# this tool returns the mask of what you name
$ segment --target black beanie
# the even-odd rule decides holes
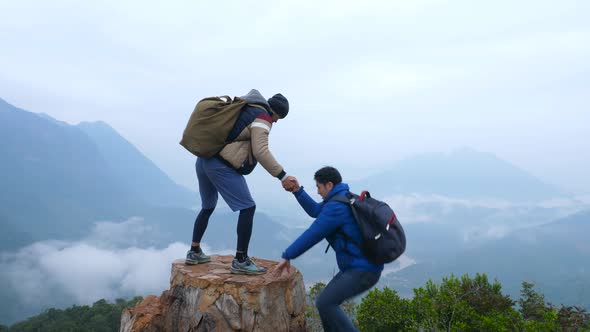
[[[282,94],[278,93],[279,94],[276,94],[268,100],[269,105],[270,105],[272,111],[278,115],[281,119],[286,117],[288,113],[289,109],[289,105],[288,101]]]

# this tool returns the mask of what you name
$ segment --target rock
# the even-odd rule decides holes
[[[252,276],[231,274],[230,269],[233,256],[219,256],[213,255],[210,263],[189,266],[184,264],[184,260],[177,260],[172,263],[172,271],[169,290],[164,291],[160,297],[148,296],[134,307],[124,310],[121,320],[120,332],[183,331],[271,331],[275,332],[290,331],[306,331],[305,310],[305,290],[301,273],[293,267],[290,275],[286,278],[275,279],[270,273]],[[260,266],[273,270],[277,262],[259,259],[252,259]]]

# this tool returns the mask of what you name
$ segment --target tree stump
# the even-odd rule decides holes
[[[288,331],[305,331],[306,327],[305,314],[305,291],[302,274],[293,267],[288,277],[279,279],[271,276],[271,272],[278,263],[271,260],[253,259],[257,265],[267,268],[269,272],[262,275],[239,275],[229,273],[233,256],[213,256],[211,262],[197,265],[185,265],[183,260],[177,260],[172,263],[170,289],[163,292],[160,297],[148,296],[134,307],[124,310],[121,320],[120,332],[159,331],[269,331],[277,332]]]

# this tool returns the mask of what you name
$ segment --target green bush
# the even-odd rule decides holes
[[[396,291],[385,287],[383,290],[375,289],[371,290],[363,299],[357,310],[357,319],[359,328],[363,331],[406,331],[410,329],[413,322],[411,303],[410,301],[399,297]]]
[[[120,321],[123,309],[133,306],[141,300],[141,297],[136,297],[131,300],[118,299],[112,304],[103,299],[96,302],[91,306],[73,306],[64,310],[56,309],[49,309],[45,312],[39,315],[18,323],[4,330],[0,328],[0,331],[21,332],[35,332],[39,331],[56,332],[102,332],[119,331]]]
[[[570,307],[562,306],[559,310],[545,302],[543,295],[535,291],[533,284],[526,282],[522,284],[521,298],[516,302],[501,292],[502,288],[498,281],[490,282],[485,274],[477,274],[473,279],[466,275],[460,278],[451,275],[438,284],[431,280],[423,287],[414,289],[414,296],[411,300],[400,298],[395,291],[387,288],[371,290],[363,299],[357,309],[358,324],[361,331],[465,331],[476,332],[520,331],[524,332],[551,331],[590,331],[590,314],[580,307]],[[514,308],[517,302],[520,309]]]

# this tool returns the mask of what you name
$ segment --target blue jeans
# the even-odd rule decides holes
[[[316,304],[319,312],[323,327],[325,332],[334,331],[358,331],[352,323],[350,319],[340,307],[343,302],[368,290],[376,284],[380,277],[381,272],[371,272],[356,270],[347,270],[337,274],[327,285],[317,299]]]

